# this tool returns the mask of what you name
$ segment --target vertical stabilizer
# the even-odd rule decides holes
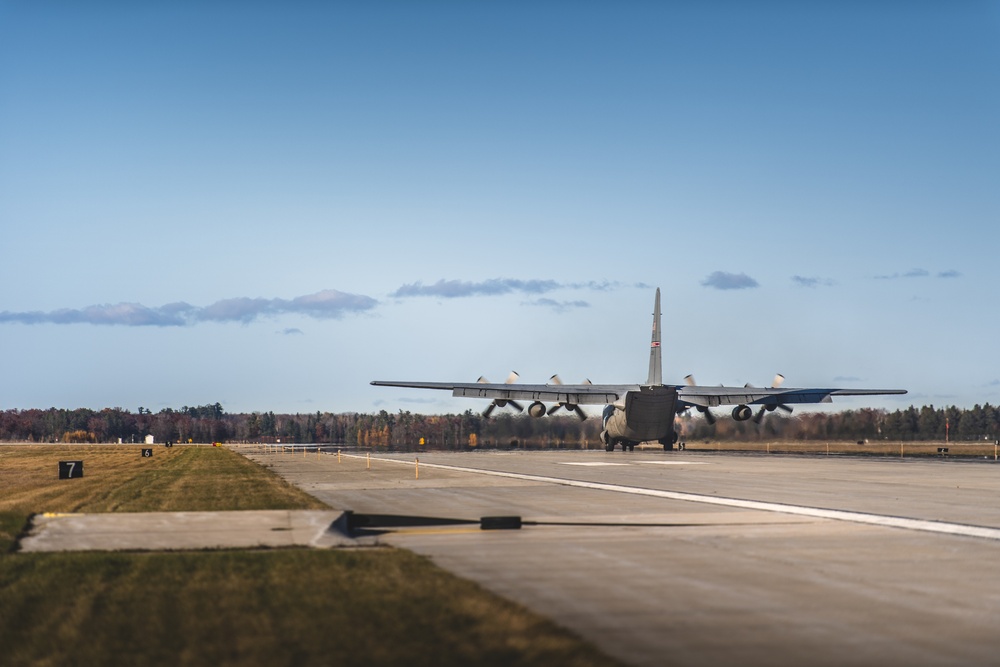
[[[660,294],[660,289],[656,288],[655,298],[649,367],[649,371],[646,385],[662,385],[661,337],[660,331],[661,325]]]

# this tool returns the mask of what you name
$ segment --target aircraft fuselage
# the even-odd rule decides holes
[[[655,385],[640,387],[638,391],[631,391],[626,394],[624,401],[606,407],[603,416],[603,429],[601,437],[608,451],[613,450],[616,444],[621,444],[623,448],[634,448],[635,444],[648,441],[657,441],[666,446],[671,446],[675,440],[674,421],[676,413],[677,389],[671,386]]]

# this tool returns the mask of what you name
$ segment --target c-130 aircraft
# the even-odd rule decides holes
[[[455,397],[488,399],[492,401],[483,414],[488,417],[495,408],[509,405],[519,412],[525,410],[518,401],[532,401],[527,410],[530,416],[539,418],[562,408],[576,413],[581,420],[588,418],[579,405],[604,404],[601,439],[609,453],[620,445],[623,451],[633,450],[638,443],[655,441],[663,445],[664,450],[671,450],[679,437],[674,428],[675,415],[692,408],[702,413],[710,424],[716,422],[710,408],[722,405],[735,405],[731,413],[734,420],[760,422],[767,412],[779,409],[791,413],[791,404],[829,403],[836,396],[906,394],[904,389],[780,388],[783,376],[777,375],[770,388],[711,386],[698,386],[689,374],[684,385],[666,385],[662,384],[660,289],[656,288],[648,376],[645,384],[565,384],[555,375],[544,385],[515,385],[518,375],[512,372],[504,384],[490,383],[481,377],[474,383],[372,381],[371,385],[444,390],[450,390]],[[750,406],[759,406],[756,415]]]

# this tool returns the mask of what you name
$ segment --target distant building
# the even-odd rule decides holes
[[[154,436],[151,434],[145,436],[145,444],[150,445],[154,444]]]

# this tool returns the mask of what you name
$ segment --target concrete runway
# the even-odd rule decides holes
[[[632,452],[426,453],[420,456],[419,479],[415,479],[413,455],[377,455],[368,471],[363,458],[254,452],[244,452],[335,508],[366,512],[462,518],[512,514],[545,524],[512,531],[445,528],[401,531],[379,539],[429,556],[435,563],[560,622],[627,663],[638,665],[914,665],[997,664],[1000,660],[1000,583],[995,564],[1000,558],[1000,465],[934,460],[779,457],[651,451]]]

